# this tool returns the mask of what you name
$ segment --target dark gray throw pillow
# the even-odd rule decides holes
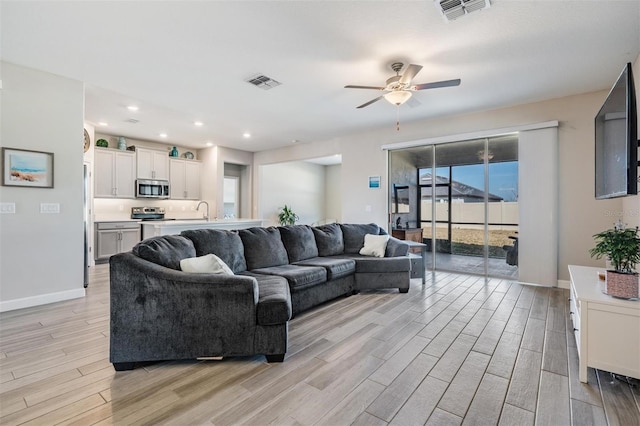
[[[263,228],[259,227],[239,230],[239,234],[242,240],[244,247],[244,253],[248,270],[277,266],[288,264],[288,257],[287,252],[281,238],[278,228],[274,227]]]
[[[296,225],[292,226],[279,227],[282,240],[288,255],[289,263],[292,263],[316,257],[318,256],[318,250],[314,236],[310,226],[306,225]]]
[[[319,256],[330,256],[343,254],[344,250],[343,234],[341,228],[338,224],[335,223],[314,227],[312,229],[315,239]]]
[[[198,230],[188,230],[181,232],[181,235],[190,239],[193,243],[198,257],[213,254],[219,257],[235,274],[245,271],[247,267],[244,255],[244,247],[241,239],[237,231],[213,229],[200,229]]]
[[[379,234],[380,227],[376,224],[373,223],[369,224],[339,224],[342,230],[344,242],[344,253],[349,254],[359,253],[360,249],[364,246],[364,238],[366,234],[380,235]]]
[[[146,260],[162,266],[177,270],[180,270],[180,260],[197,256],[192,241],[182,236],[174,235],[161,236],[154,237],[144,240],[133,247],[132,252],[139,257]]]

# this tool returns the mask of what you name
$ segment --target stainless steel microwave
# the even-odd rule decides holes
[[[138,179],[136,182],[136,198],[169,198],[170,194],[170,186],[169,181],[163,180],[145,180]]]

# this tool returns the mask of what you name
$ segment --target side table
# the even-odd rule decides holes
[[[413,241],[409,240],[404,241],[409,247],[410,254],[411,253],[418,249],[420,250],[421,262],[420,275],[422,279],[422,284],[426,284],[426,274],[427,246],[426,244]]]

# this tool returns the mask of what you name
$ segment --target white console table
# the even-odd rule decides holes
[[[590,367],[640,379],[640,301],[633,301],[614,298],[603,293],[604,282],[598,279],[598,271],[605,272],[603,268],[569,265],[571,284],[570,309],[579,358],[579,381],[587,383],[587,368]]]

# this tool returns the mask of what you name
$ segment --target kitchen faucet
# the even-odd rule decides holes
[[[206,213],[204,217],[205,221],[209,221],[209,205],[207,201],[200,201],[197,206],[195,210],[199,210],[199,208],[203,203],[206,207]]]

